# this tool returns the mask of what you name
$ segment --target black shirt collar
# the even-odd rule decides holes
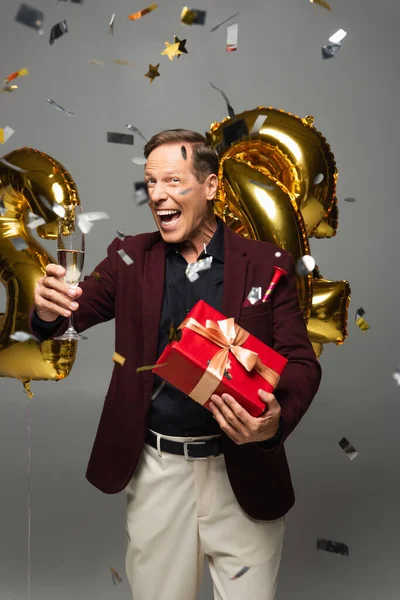
[[[216,217],[217,224],[217,228],[213,236],[210,241],[206,246],[206,252],[202,251],[198,258],[198,260],[203,258],[209,255],[223,263],[224,261],[224,228],[222,220],[218,217]],[[179,253],[179,251],[174,244],[168,244],[167,255],[171,253]]]

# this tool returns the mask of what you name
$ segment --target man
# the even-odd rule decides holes
[[[125,565],[134,598],[145,600],[195,600],[206,555],[213,580],[215,600],[274,600],[284,533],[284,516],[295,501],[283,443],[306,411],[318,389],[322,373],[310,343],[299,304],[292,256],[280,248],[279,264],[288,272],[266,303],[243,308],[243,302],[254,285],[266,288],[272,277],[277,248],[271,244],[240,238],[215,217],[212,206],[217,189],[218,158],[200,134],[185,130],[170,130],[155,135],[145,146],[149,205],[159,232],[115,239],[108,248],[108,256],[95,268],[101,279],[87,276],[78,289],[71,289],[61,280],[65,270],[50,264],[36,286],[32,331],[42,340],[63,333],[71,310],[77,332],[115,317],[115,350],[127,359],[124,365],[115,364],[87,471],[88,480],[105,493],[115,493],[126,489],[128,549]],[[168,384],[160,388],[161,380],[150,371],[136,373],[139,366],[154,364],[169,340],[171,325],[178,327],[197,300],[202,299],[289,359],[274,395],[260,390],[259,395],[266,405],[265,414],[254,419],[228,395],[213,395],[210,412]],[[186,266],[212,255],[211,269],[199,273],[199,278],[192,284],[185,275]],[[135,262],[129,267],[116,252],[122,248]],[[240,578],[234,576],[244,567],[250,567]]]

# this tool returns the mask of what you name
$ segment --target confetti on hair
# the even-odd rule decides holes
[[[122,367],[127,359],[115,351],[112,357],[112,360],[116,363],[120,364]]]
[[[352,460],[358,456],[358,453],[352,444],[344,437],[338,442],[339,445],[344,451],[350,460]]]
[[[130,15],[128,17],[129,20],[138,20],[140,19],[147,14],[151,13],[152,12],[158,8],[158,5],[154,3],[149,6],[148,7]]]

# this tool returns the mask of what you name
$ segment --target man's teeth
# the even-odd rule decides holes
[[[175,210],[160,210],[156,212],[159,216],[170,215],[176,214],[180,212],[181,211]]]

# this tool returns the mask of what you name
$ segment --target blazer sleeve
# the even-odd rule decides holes
[[[115,315],[115,300],[117,283],[118,263],[120,259],[118,252],[121,242],[120,238],[115,238],[107,250],[107,257],[96,266],[94,270],[98,273],[99,277],[85,276],[84,281],[79,284],[83,291],[82,296],[78,299],[79,307],[74,313],[74,326],[77,331],[81,332],[97,324],[111,320]],[[45,323],[36,315],[34,305],[30,310],[30,325],[31,333],[41,341],[61,335],[68,328],[68,318],[60,316],[53,323]]]
[[[271,296],[273,316],[273,348],[288,359],[287,363],[274,393],[277,400],[281,407],[281,416],[279,441],[270,448],[264,446],[265,451],[272,450],[277,454],[281,449],[283,444],[298,424],[310,405],[319,388],[322,372],[320,364],[316,357],[308,335],[307,329],[300,306],[296,282],[295,266],[292,256],[288,254],[289,264],[287,277],[282,277]]]

